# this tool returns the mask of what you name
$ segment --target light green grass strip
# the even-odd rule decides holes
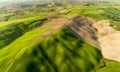
[[[43,17],[37,16],[33,17],[31,17],[23,19],[14,20],[5,22],[0,22],[0,27],[1,27],[15,23],[20,22],[25,22],[26,23],[30,21],[37,20],[41,19]]]
[[[0,18],[2,18],[6,16],[13,15],[15,13],[9,13],[7,14],[0,14]]]

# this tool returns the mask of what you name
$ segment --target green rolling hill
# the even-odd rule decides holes
[[[115,12],[120,9],[119,4],[115,3],[108,3],[110,2],[104,3],[100,2],[100,5],[98,1],[94,2],[90,2],[91,6],[85,6],[90,3],[88,2],[78,3],[74,3],[74,1],[73,0],[69,1],[71,2],[65,3],[70,0],[66,0],[66,2],[60,3],[51,2],[47,2],[47,4],[41,3],[39,6],[39,2],[36,6],[34,3],[29,5],[29,3],[24,4],[16,3],[18,4],[18,8],[16,8],[17,5],[13,3],[13,6],[11,3],[9,8],[6,3],[5,6],[1,7],[0,16],[0,18],[5,18],[3,17],[9,16],[8,20],[4,21],[0,21],[0,72],[120,72],[120,62],[118,62],[110,60],[104,58],[100,49],[101,48],[95,48],[99,45],[99,41],[98,44],[97,42],[95,47],[91,45],[94,44],[97,39],[94,35],[96,34],[97,30],[92,28],[92,23],[96,22],[100,20],[111,20],[112,24],[111,24],[115,29],[119,30],[119,20],[117,21],[113,21],[114,17],[112,16],[119,16]],[[115,7],[115,11],[111,11],[111,10],[107,11],[108,13],[104,14],[106,8],[110,6],[110,5],[114,5],[111,7]],[[107,16],[106,15],[106,14],[110,13],[111,17]],[[78,15],[84,16],[83,18]],[[4,14],[3,11],[7,11]],[[76,19],[74,19],[74,16],[76,16]],[[81,34],[81,38],[79,35],[77,34]],[[104,4],[108,4],[106,5],[104,7]],[[58,2],[61,0],[57,0]],[[77,13],[78,17],[76,15]],[[72,29],[74,30],[69,30]]]

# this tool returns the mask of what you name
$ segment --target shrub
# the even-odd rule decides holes
[[[109,7],[105,9],[104,12],[105,16],[106,16],[115,21],[120,21],[120,10],[117,9],[112,7]]]

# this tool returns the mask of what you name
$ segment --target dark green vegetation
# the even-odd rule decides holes
[[[101,56],[101,51],[94,47],[84,42],[69,31],[65,28],[61,28],[61,30],[56,31],[53,35],[46,37],[42,38],[38,41],[34,41],[35,39],[39,37],[50,29],[52,27],[47,27],[42,29],[36,30],[35,29],[36,27],[40,27],[41,25],[45,24],[46,21],[48,21],[46,17],[48,17],[48,19],[55,18],[63,17],[78,14],[83,15],[89,17],[96,18],[94,19],[102,20],[106,19],[111,20],[111,26],[120,31],[119,14],[120,8],[119,3],[101,2],[82,2],[78,3],[69,1],[68,3],[64,2],[65,3],[54,2],[50,2],[38,4],[20,4],[18,3],[17,5],[15,4],[10,5],[9,8],[14,8],[9,10],[8,10],[6,6],[0,7],[0,36],[0,72],[119,72],[120,70],[120,63],[118,62],[108,60],[104,59],[102,55]],[[112,5],[111,9],[108,7]]]
[[[32,20],[26,20],[22,22],[17,22],[19,23],[15,22],[14,23],[1,28],[0,31],[0,49],[11,43],[12,41],[21,36],[26,32],[31,30],[43,24],[43,22],[47,20],[48,19],[42,18],[37,18],[39,19],[35,18],[37,19],[35,20],[30,21]]]
[[[108,9],[107,7],[104,11],[105,15],[115,21],[120,21],[120,10],[116,8],[110,7]]]
[[[120,30],[120,9],[118,7],[118,9],[114,7],[109,7],[104,10],[104,15],[110,19],[111,21],[110,22],[112,27],[117,30]]]
[[[120,31],[120,22],[118,21],[113,21],[109,22],[112,23],[110,25],[115,29],[119,31]]]
[[[7,46],[0,50],[0,72],[6,72],[4,71],[11,72],[17,72],[15,71],[11,71],[12,70],[16,70],[16,69],[21,72],[23,72],[23,71],[25,67],[23,66],[27,65],[26,64],[22,62],[23,63],[19,62],[23,65],[17,65],[16,67],[12,68],[9,67],[14,66],[14,64],[13,64],[16,60],[17,59],[21,60],[21,61],[26,59],[22,58],[18,58],[22,55],[19,54],[26,52],[24,51],[28,51],[29,50],[25,50],[29,47],[31,50],[32,46],[31,45],[35,42],[31,42],[33,41],[38,37],[48,30],[49,28],[50,27],[46,28],[39,30],[34,30],[26,33],[22,36],[18,38],[10,44]],[[17,68],[19,67],[24,67],[22,69]],[[27,54],[23,55],[26,56],[26,55]],[[19,63],[18,61],[17,63]],[[10,71],[8,71],[9,69]]]

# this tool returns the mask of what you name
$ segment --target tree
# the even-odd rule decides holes
[[[109,7],[105,9],[104,12],[105,16],[106,16],[111,19],[115,21],[120,21],[120,10],[116,9],[118,8]]]

